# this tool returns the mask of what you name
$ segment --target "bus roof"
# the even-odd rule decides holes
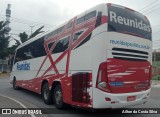
[[[34,41],[44,36],[45,36],[50,33],[54,31],[63,26],[64,26],[70,22],[68,21],[72,21],[70,20],[69,20],[65,22],[60,25],[49,31],[47,31],[32,38],[18,46],[16,50]],[[85,11],[91,10],[89,9],[93,9],[97,10],[99,6],[100,7],[107,6],[112,6],[119,7],[120,8],[129,10],[134,12],[142,16],[144,16],[148,21],[147,17],[140,13],[134,10],[127,7],[125,7],[123,6],[110,3],[101,3],[103,4],[99,4],[94,7],[91,8],[86,10],[80,14],[79,14],[76,16],[74,17],[78,17],[77,18],[83,14],[87,12]]]
[[[63,26],[64,26],[69,23],[70,20],[71,22],[71,19],[69,20],[54,28],[53,30],[47,31],[34,37],[30,39],[18,46],[16,50],[34,41],[50,33]],[[87,13],[85,12],[91,9],[95,9],[93,8],[97,9],[97,7],[106,6],[106,4],[104,3],[100,4],[99,4],[94,7],[88,9],[74,17],[78,17],[82,15],[81,14]],[[72,19],[73,19],[73,18],[72,17]]]

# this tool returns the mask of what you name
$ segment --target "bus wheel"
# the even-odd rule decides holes
[[[66,105],[63,101],[63,99],[62,90],[60,85],[57,85],[54,90],[54,101],[56,108],[61,109],[63,109]]]
[[[18,88],[20,87],[16,86],[16,78],[13,78],[13,88],[16,90],[20,89]]]
[[[49,88],[48,83],[44,83],[42,89],[42,96],[44,103],[48,105],[52,104],[53,100],[53,95],[52,91],[49,90]]]

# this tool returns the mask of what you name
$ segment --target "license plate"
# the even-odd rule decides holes
[[[128,96],[127,99],[127,101],[132,101],[136,100],[136,96]]]

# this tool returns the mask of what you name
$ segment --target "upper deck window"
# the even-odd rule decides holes
[[[81,17],[77,19],[77,23],[75,24],[79,24],[85,21],[84,18],[84,16]]]
[[[46,35],[45,34],[45,39],[47,39],[53,36],[62,32],[65,26],[63,26],[53,31]]]
[[[70,22],[67,27],[67,29],[71,28],[72,26],[72,22]]]
[[[61,27],[56,30],[58,35],[60,33],[63,31],[64,27],[63,25],[62,27]]]
[[[91,19],[92,18],[96,16],[96,11],[94,11],[87,13],[85,16],[85,20]]]
[[[77,20],[76,24],[79,24],[83,22],[92,18],[96,16],[96,11],[92,11],[86,14],[86,15],[79,18]]]

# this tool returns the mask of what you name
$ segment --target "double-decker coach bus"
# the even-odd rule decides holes
[[[100,4],[73,18],[64,24],[58,27],[54,30],[45,34],[43,34],[27,41],[19,46],[16,51],[11,76],[11,81],[14,89],[22,88],[41,94],[43,99],[46,104],[51,104],[53,101],[57,108],[63,108],[65,104],[67,104],[84,108],[100,109],[105,108],[119,108],[146,103],[150,94],[150,88],[152,56],[152,38],[151,34],[152,32],[150,24],[147,18],[143,15],[129,8],[113,4]]]

